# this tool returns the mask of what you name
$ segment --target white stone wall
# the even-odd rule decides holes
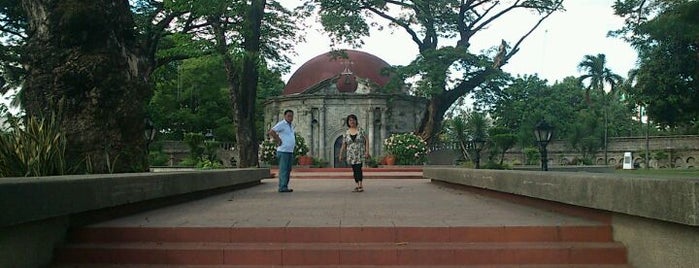
[[[426,99],[398,94],[352,94],[347,94],[301,94],[272,98],[265,103],[265,124],[267,129],[283,118],[283,112],[288,109],[294,111],[294,123],[297,133],[303,137],[308,145],[312,156],[329,162],[331,166],[335,166],[337,151],[336,141],[347,129],[345,122],[347,115],[355,113],[359,122],[359,126],[365,130],[370,140],[371,156],[381,156],[383,152],[383,140],[393,133],[411,132],[415,130],[419,124],[425,109]]]

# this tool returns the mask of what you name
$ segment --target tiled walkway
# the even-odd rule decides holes
[[[365,192],[353,194],[354,182],[350,179],[301,179],[292,177],[290,187],[294,189],[294,193],[277,193],[277,179],[267,179],[260,185],[203,199],[104,222],[96,225],[122,227],[134,226],[149,227],[324,227],[403,226],[444,227],[457,226],[547,226],[570,225],[598,225],[596,222],[517,204],[456,189],[424,179],[369,179],[364,182]]]

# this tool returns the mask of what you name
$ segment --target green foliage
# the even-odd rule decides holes
[[[501,153],[500,158],[500,165],[503,165],[504,157],[505,153],[515,146],[517,142],[517,135],[509,133],[504,133],[494,134],[499,132],[495,132],[489,136],[496,149]]]
[[[199,167],[208,163],[218,163],[216,152],[220,147],[220,142],[209,140],[205,140],[203,134],[199,133],[185,133],[185,141],[190,149],[190,153],[188,157],[183,160],[179,165],[188,166],[195,166]]]
[[[66,139],[65,135],[61,132],[55,116],[45,119],[38,119],[34,117],[30,117],[26,118],[25,124],[21,124],[17,121],[10,121],[10,132],[0,132],[0,177],[41,176],[62,175],[67,172],[65,160]]]
[[[428,97],[432,105],[424,112],[430,125],[421,129],[420,136],[430,137],[429,142],[433,142],[439,131],[447,109],[464,96],[480,90],[489,91],[496,87],[502,75],[501,67],[519,50],[522,41],[553,13],[563,9],[562,0],[502,1],[486,1],[479,5],[462,1],[362,1],[319,0],[306,2],[306,10],[312,10],[316,7],[320,8],[321,23],[330,34],[333,41],[361,44],[361,39],[369,34],[369,29],[382,30],[386,27],[407,33],[420,54],[406,66],[394,66],[391,71],[395,80],[390,83],[396,91],[407,87],[416,95]],[[472,39],[487,34],[485,29],[497,24],[503,19],[520,12],[531,14],[530,31],[523,31],[521,37],[492,44],[492,49],[475,52],[470,46]],[[411,85],[403,85],[406,79],[413,81]]]
[[[277,164],[278,160],[276,154],[277,145],[273,141],[268,139],[263,141],[259,146],[258,155],[258,160],[272,165]],[[295,133],[295,144],[293,156],[294,156],[294,163],[296,164],[299,156],[304,156],[308,154],[309,150],[304,138],[297,133]]]
[[[615,2],[614,8],[616,14],[624,18],[626,22],[624,28],[611,32],[615,36],[623,38],[633,46],[638,52],[639,60],[638,69],[631,72],[633,81],[626,90],[633,103],[646,107],[648,116],[653,120],[664,126],[677,127],[695,126],[699,120],[699,86],[699,45],[699,1],[689,0],[670,1],[666,0],[639,1],[633,0],[624,0]]]
[[[149,151],[149,162],[150,166],[164,166],[168,165],[169,157],[167,154],[161,151],[156,151],[153,150]]]
[[[568,137],[568,142],[572,149],[581,154],[583,159],[593,159],[596,152],[603,148],[603,131],[602,122],[599,121],[600,116],[588,111],[581,111],[579,114],[579,121],[572,124],[571,134]]]
[[[669,154],[667,152],[663,151],[656,151],[655,153],[654,151],[652,158],[656,160],[669,160]]]
[[[196,165],[197,168],[202,169],[216,169],[223,168],[223,165],[217,161],[213,161],[208,159],[201,159]]]
[[[269,140],[265,140],[259,145],[258,156],[258,160],[269,164],[272,165],[276,164],[278,161],[276,154],[276,150],[277,146],[276,145],[273,141],[268,139]]]
[[[368,167],[374,168],[378,167],[379,163],[379,161],[378,159],[374,157],[371,157],[365,161],[365,165]]]
[[[305,156],[309,151],[309,149],[306,143],[304,138],[297,133],[295,133],[295,141],[294,154],[294,159],[298,159],[299,156]]]
[[[466,110],[461,112],[461,115],[445,120],[444,131],[448,137],[445,139],[450,143],[454,143],[458,145],[464,159],[473,159],[476,153],[474,149],[469,147],[470,143],[475,140],[483,141],[487,143],[490,142],[488,133],[490,128],[491,128],[489,120],[483,112],[479,112]],[[481,154],[481,150],[477,153]]]
[[[578,64],[578,69],[586,72],[579,78],[581,81],[590,80],[589,84],[586,88],[586,99],[590,104],[589,94],[590,89],[594,89],[604,96],[605,93],[604,88],[605,84],[610,84],[610,94],[614,93],[616,88],[623,82],[623,78],[620,76],[612,72],[606,65],[606,54],[599,54],[595,56],[591,55],[585,55],[583,61]]]
[[[393,134],[384,141],[385,151],[396,157],[396,163],[400,165],[417,165],[422,164],[426,161],[427,145],[425,141],[420,137],[412,133],[402,133],[398,134]]]
[[[156,84],[155,91],[148,108],[150,116],[163,139],[182,140],[186,132],[197,132],[204,133],[211,129],[218,140],[235,141],[234,128],[232,119],[231,106],[227,89],[225,75],[221,67],[222,63],[220,58],[211,56],[186,60],[177,65],[173,64],[160,69],[154,73]]]
[[[197,159],[201,158],[204,153],[205,149],[204,144],[204,135],[200,133],[186,133],[184,136],[184,140],[189,148],[189,158],[193,159]]]
[[[312,167],[321,168],[328,167],[329,165],[328,161],[326,161],[322,159],[313,157],[313,160]]]
[[[524,147],[525,163],[527,165],[534,165],[538,164],[541,158],[540,152],[538,148],[534,147],[526,147],[525,149]]]
[[[483,169],[490,169],[507,170],[512,169],[510,166],[492,161],[488,161],[482,166],[480,167]]]

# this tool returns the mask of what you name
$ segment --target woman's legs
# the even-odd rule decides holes
[[[363,187],[362,182],[363,180],[362,163],[358,163],[360,164],[355,164],[351,165],[352,167],[354,178],[354,179],[357,184],[357,188],[361,190]]]

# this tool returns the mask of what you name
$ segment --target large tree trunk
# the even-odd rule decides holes
[[[420,136],[430,145],[434,145],[441,131],[444,116],[451,105],[457,101],[461,96],[465,96],[467,93],[472,92],[475,88],[483,83],[489,75],[491,75],[498,70],[493,68],[489,68],[475,75],[467,81],[463,81],[456,87],[450,90],[443,90],[438,94],[433,94],[427,104],[426,111],[416,132],[416,134]]]
[[[244,39],[243,46],[244,52],[242,58],[238,61],[234,61],[230,54],[231,50],[225,37],[228,28],[216,18],[211,22],[215,34],[218,52],[222,56],[229,86],[230,98],[232,104],[234,123],[236,127],[236,145],[238,152],[238,167],[252,167],[258,165],[258,144],[256,139],[255,119],[255,104],[259,75],[258,67],[260,51],[261,25],[266,4],[266,0],[253,0],[248,8],[242,34]]]
[[[239,79],[240,99],[233,102],[237,129],[236,137],[239,156],[238,167],[249,167],[258,166],[258,153],[259,147],[256,139],[255,116],[255,107],[259,76],[258,70],[260,53],[261,25],[263,19],[266,0],[253,0],[249,8],[246,23],[244,47],[245,51],[242,64],[243,64],[242,73]]]
[[[127,0],[22,0],[22,5],[29,18],[29,38],[23,60],[29,73],[22,91],[21,99],[28,116],[46,117],[53,113],[58,115],[61,127],[68,139],[66,157],[68,168],[75,168],[74,173],[100,173],[144,171],[147,167],[144,133],[144,103],[150,91],[142,69],[141,61],[136,51],[134,24]]]
[[[445,114],[451,103],[444,103],[443,100],[442,95],[434,95],[428,102],[425,110],[426,112],[423,116],[419,127],[417,131],[417,135],[421,137],[430,145],[434,145],[441,129],[441,125]]]

